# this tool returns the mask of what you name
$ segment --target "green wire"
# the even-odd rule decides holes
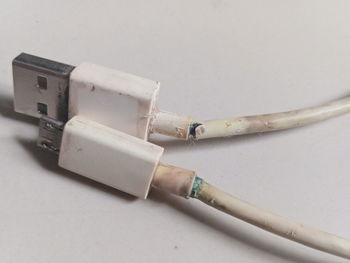
[[[190,197],[194,198],[198,198],[198,195],[200,191],[201,191],[204,184],[204,180],[201,178],[197,176],[196,176],[194,180],[194,182],[192,188]]]

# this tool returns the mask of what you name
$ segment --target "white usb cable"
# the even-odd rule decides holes
[[[192,186],[190,197],[195,198],[210,206],[239,219],[282,237],[299,243],[312,248],[344,258],[350,259],[350,240],[310,227],[292,220],[269,212],[233,196],[211,185],[200,178],[196,177]],[[176,185],[172,183],[175,179],[177,174],[171,171],[167,172],[159,168],[163,172],[160,174],[156,174],[153,180],[153,186],[162,189],[170,189],[169,185]],[[184,182],[184,189],[187,184],[186,180],[182,179]],[[174,193],[171,189],[167,191]]]
[[[59,165],[64,168],[94,180],[108,185],[141,198],[147,198],[151,186],[176,195],[187,198],[195,198],[219,210],[272,233],[313,248],[342,257],[350,259],[350,240],[312,228],[283,217],[273,214],[239,199],[224,192],[207,183],[202,179],[196,176],[195,172],[161,163],[160,160],[163,152],[163,148],[145,141],[79,116],[75,116],[67,122],[63,131],[61,146],[59,153]],[[45,129],[53,126],[47,125],[40,125]],[[45,117],[45,121],[49,124],[51,120]]]
[[[82,63],[76,67],[21,53],[13,62],[14,85],[15,95],[15,111],[32,116],[39,117],[43,114],[61,121],[66,121],[76,115],[80,115],[131,135],[147,140],[151,133],[158,133],[178,138],[184,140],[198,140],[210,138],[223,137],[287,129],[301,126],[339,116],[350,112],[350,97],[319,106],[286,112],[219,120],[212,120],[202,121],[194,120],[190,117],[160,110],[157,105],[160,86],[159,82],[146,79],[130,74],[90,63]]]
[[[89,63],[84,63],[75,67],[25,54],[21,54],[13,62],[15,98],[15,111],[40,118],[38,146],[60,155],[58,165],[68,170],[141,198],[147,198],[149,192],[152,187],[186,198],[195,198],[219,210],[272,233],[324,252],[350,259],[350,240],[306,226],[283,217],[273,214],[230,195],[212,186],[196,176],[196,172],[160,163],[164,148],[146,141],[150,133],[159,133],[183,139],[201,139],[236,135],[292,128],[323,120],[350,112],[350,97],[321,106],[282,113],[246,117],[229,120],[195,121],[192,118],[158,110],[156,105],[159,89],[159,83]]]
[[[235,118],[230,119],[199,121],[193,121],[190,117],[179,116],[173,113],[159,111],[154,114],[151,131],[167,135],[185,139],[192,138],[198,140],[210,138],[227,137],[238,135],[257,133],[288,129],[302,126],[335,117],[345,114],[350,113],[350,96],[339,100],[319,106],[285,112]]]

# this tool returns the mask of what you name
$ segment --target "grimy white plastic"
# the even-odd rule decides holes
[[[106,126],[79,116],[76,116],[68,121],[64,129],[59,158],[59,166],[71,171],[138,197],[145,199],[147,197],[152,179],[155,171],[163,152],[163,148],[143,140],[116,130]]]
[[[71,74],[70,78],[69,97],[69,119],[76,115],[82,116],[134,136],[147,140],[149,132],[149,125],[157,100],[160,86],[159,82],[153,81],[105,67],[85,62],[76,67]]]

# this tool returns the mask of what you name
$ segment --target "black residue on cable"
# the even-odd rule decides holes
[[[195,123],[191,123],[189,127],[189,135],[190,137],[195,139],[196,137],[196,128],[201,125],[203,124],[201,123],[193,122]]]

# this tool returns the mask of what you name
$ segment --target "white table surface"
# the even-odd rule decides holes
[[[12,109],[13,90],[12,85],[11,60],[22,51],[75,65],[83,61],[89,61],[160,81],[161,85],[160,105],[163,109],[191,115],[199,119],[220,118],[288,110],[321,103],[350,94],[350,1],[241,0],[155,1],[86,1],[80,0],[43,1],[36,0],[28,1],[0,0],[0,262],[13,262],[39,263],[86,262],[279,262],[348,262],[339,258],[324,254],[280,238],[216,211],[195,200],[185,200],[154,191],[147,200],[139,200],[56,167],[56,157],[36,148],[37,120],[15,114]],[[153,141],[165,147],[164,162],[195,170],[210,182],[242,198],[274,212],[340,235],[350,237],[350,115],[317,124],[288,131],[198,142],[191,144],[153,135]]]

